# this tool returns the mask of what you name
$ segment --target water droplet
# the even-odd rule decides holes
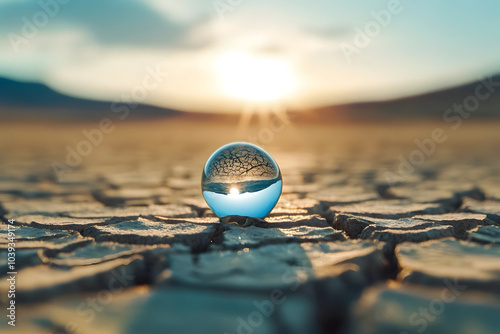
[[[202,178],[202,193],[207,203],[215,214],[220,217],[235,215],[263,218],[274,208],[281,194],[282,188],[282,177],[278,166],[272,157],[261,148],[252,144],[241,142],[236,142],[223,146],[213,153],[204,166]]]

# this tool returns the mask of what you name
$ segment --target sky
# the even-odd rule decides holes
[[[395,98],[458,85],[500,72],[500,1],[444,0],[373,0],[369,1],[325,0],[45,0],[0,0],[0,76],[17,80],[44,83],[59,92],[73,96],[110,101],[128,100],[181,110],[228,112],[238,110],[246,103],[271,103],[279,100],[293,108],[313,108],[334,104]]]

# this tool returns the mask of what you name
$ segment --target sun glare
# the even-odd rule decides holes
[[[237,195],[239,194],[239,190],[238,189],[233,187],[233,188],[230,189],[230,195]]]
[[[236,53],[223,55],[217,62],[217,69],[221,82],[223,90],[229,95],[251,101],[269,101],[283,98],[290,94],[294,84],[293,76],[289,68],[285,62],[274,58],[259,57]]]

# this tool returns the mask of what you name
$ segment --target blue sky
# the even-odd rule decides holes
[[[500,72],[500,1],[464,1],[400,0],[398,6],[396,1],[296,0],[177,0],[99,0],[13,0],[0,0],[0,76],[21,80],[42,82],[61,92],[76,96],[106,100],[124,99],[140,86],[152,67],[168,74],[161,84],[142,95],[141,102],[186,110],[236,110],[249,99],[258,97],[260,91],[267,90],[266,98],[273,98],[273,87],[280,85],[288,88],[275,91],[275,98],[284,101],[293,107],[303,108],[355,101],[384,99],[418,93],[459,84]],[[368,36],[367,45],[355,44],[360,31]],[[383,24],[376,19],[375,13],[390,13]],[[254,94],[238,94],[238,90],[255,90]],[[346,47],[357,51],[346,56]],[[25,27],[31,24],[36,28],[34,33]],[[391,13],[390,8],[397,8],[397,13]]]

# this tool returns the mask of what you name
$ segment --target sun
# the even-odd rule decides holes
[[[240,193],[238,189],[234,187],[233,186],[230,190],[230,195],[238,195]]]
[[[270,101],[284,98],[291,93],[294,83],[294,77],[289,67],[283,60],[267,57],[259,57],[241,53],[228,53],[220,57],[216,63],[216,67],[222,88],[228,95],[250,101]]]

